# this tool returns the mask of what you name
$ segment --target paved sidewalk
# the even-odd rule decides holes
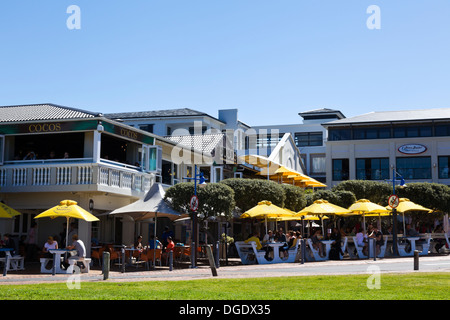
[[[213,278],[210,266],[202,265],[193,269],[187,265],[183,268],[176,268],[171,271],[166,267],[158,267],[154,270],[147,271],[143,268],[128,268],[124,274],[114,269],[110,271],[108,280],[103,280],[102,272],[98,267],[93,269],[87,274],[79,274],[79,281],[84,282],[98,282],[151,281],[192,280],[218,278],[216,279],[231,278],[270,277],[293,276],[324,275],[357,274],[367,274],[370,267],[377,266],[378,270],[383,273],[430,272],[450,272],[450,255],[442,255],[438,256],[424,256],[419,259],[419,271],[413,271],[413,257],[377,259],[377,262],[372,259],[332,261],[297,263],[289,263],[265,265],[242,265],[236,261],[230,260],[231,266],[222,266],[217,270],[218,276]],[[4,277],[0,276],[0,284],[23,284],[46,283],[65,282],[75,279],[74,276],[58,274],[59,275],[43,274],[39,273],[39,265],[35,264],[23,271],[10,272]]]

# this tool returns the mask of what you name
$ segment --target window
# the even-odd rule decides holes
[[[435,136],[449,136],[450,134],[450,125],[436,125],[435,128]]]
[[[189,127],[189,134],[192,135],[197,134],[199,133],[195,131],[196,127]],[[200,133],[204,134],[207,130],[207,126],[202,126],[202,132]]]
[[[401,157],[396,159],[396,163],[397,171],[400,175],[402,175],[404,179],[431,179],[431,157]]]
[[[323,146],[323,133],[321,132],[307,132],[303,133],[295,133],[295,143],[297,147],[319,146]]]
[[[333,181],[339,181],[348,180],[349,178],[349,159],[333,159],[332,162],[332,171]]]
[[[350,140],[352,135],[351,134],[351,129],[329,129],[329,140],[331,141]]]
[[[326,159],[325,155],[311,155],[311,173],[318,174],[322,174],[326,172]]]
[[[2,165],[4,160],[4,136],[2,135],[0,135],[0,165]]]
[[[161,174],[162,178],[162,183],[168,185],[172,185],[172,178],[173,174],[172,169],[172,164],[170,161],[162,160],[162,170]]]
[[[403,127],[394,127],[394,138],[416,137],[428,137],[432,136],[432,127],[430,126],[407,126]]]
[[[449,168],[450,156],[439,156],[438,159],[438,169],[439,175],[438,173],[439,179],[448,179],[449,177]]]
[[[382,180],[389,179],[389,171],[390,173],[389,164],[389,158],[373,158],[371,159],[356,159],[356,178],[360,180]]]
[[[148,133],[153,133],[154,124],[147,124],[143,125],[139,125],[139,129],[145,131],[150,132]]]
[[[357,128],[353,129],[353,138],[356,139],[382,139],[391,138],[391,131],[389,127],[369,127],[367,128]]]
[[[142,164],[142,170],[148,172],[157,172],[157,173],[161,172],[162,168],[162,147],[160,146],[153,146],[143,145],[141,150],[142,150],[141,160]]]

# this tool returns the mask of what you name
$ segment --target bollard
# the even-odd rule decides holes
[[[196,268],[196,258],[195,260],[196,250],[197,249],[195,243],[196,242],[192,242],[191,247],[191,268]]]
[[[301,249],[301,264],[304,264],[305,260],[305,249],[306,251],[305,244],[305,239],[302,238],[300,241],[301,246],[300,251]]]
[[[172,249],[169,253],[169,271],[172,271],[173,269],[173,253]]]
[[[376,250],[377,252],[376,247],[376,238],[371,239],[373,240],[373,252],[374,258],[373,256],[374,260],[372,261],[376,261]]]
[[[213,276],[217,276],[217,273],[214,261],[214,259],[211,248],[209,245],[205,245],[206,251],[210,265],[210,266],[212,273]]]
[[[102,266],[103,280],[107,280],[109,278],[110,264],[110,252],[106,251],[105,251],[103,253],[103,264]]]
[[[419,252],[420,251],[416,250],[414,252],[414,270],[419,270]]]
[[[122,259],[121,264],[122,262],[121,267],[121,272],[124,273],[125,273],[125,267],[126,263],[125,258],[126,260],[125,253],[125,249],[123,248],[121,248],[121,253]]]
[[[216,241],[215,250],[215,262],[216,268],[220,268],[220,249],[219,251],[220,242],[218,241]]]
[[[52,272],[52,276],[55,276],[56,272],[56,253],[53,253],[53,261]]]
[[[7,269],[9,262],[9,257],[10,256],[6,255],[5,260],[3,271],[3,276],[6,276],[7,274]]]

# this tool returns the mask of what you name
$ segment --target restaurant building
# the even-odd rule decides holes
[[[437,108],[433,109],[399,111],[373,112],[353,117],[325,123],[323,125],[328,131],[328,139],[326,143],[326,151],[327,157],[326,170],[327,184],[330,188],[342,181],[356,179],[382,181],[392,181],[393,168],[408,182],[432,182],[450,185],[449,169],[450,157],[450,108]]]
[[[188,169],[185,163],[175,163],[172,158],[172,150],[177,147],[177,143],[151,133],[105,118],[102,114],[53,104],[0,106],[0,201],[22,213],[13,219],[0,219],[0,234],[11,233],[18,243],[20,238],[26,236],[33,222],[38,224],[38,246],[42,247],[48,236],[59,235],[63,230],[63,221],[54,221],[50,219],[33,219],[36,215],[49,208],[58,205],[60,201],[68,199],[77,201],[79,205],[99,218],[99,222],[88,223],[77,219],[79,237],[87,242],[93,238],[105,243],[116,243],[133,244],[135,233],[145,233],[152,228],[146,225],[136,226],[133,220],[122,217],[112,217],[106,213],[129,204],[143,197],[155,182],[163,183],[166,187],[178,183],[181,177],[187,173]],[[211,161],[209,157],[192,148],[187,148],[188,158],[195,162],[194,156],[203,160]],[[85,243],[89,253],[90,243]]]

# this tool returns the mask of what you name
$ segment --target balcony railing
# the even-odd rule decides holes
[[[139,196],[149,190],[154,176],[153,174],[142,172],[135,168],[125,165],[110,163],[93,163],[91,159],[69,159],[65,161],[61,159],[57,161],[38,160],[34,161],[11,161],[0,167],[0,192],[25,192],[54,191],[100,191]]]

